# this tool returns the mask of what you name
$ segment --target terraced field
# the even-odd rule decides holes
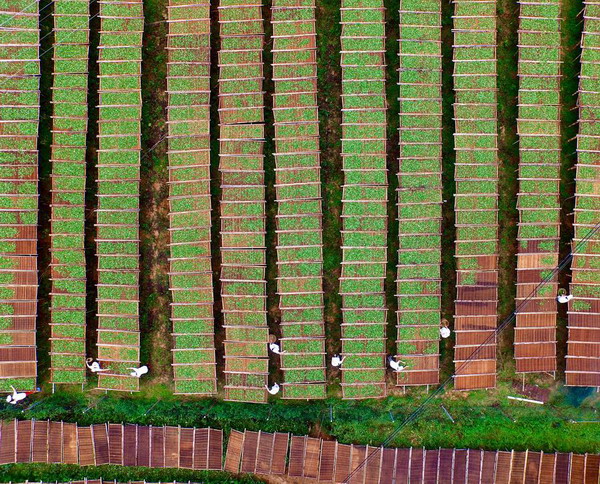
[[[138,379],[130,376],[129,367],[138,367],[140,362],[139,304],[139,211],[141,136],[141,51],[144,16],[141,0],[131,2],[109,2],[100,4],[101,28],[99,50],[99,92],[100,96],[98,148],[98,198],[96,214],[96,241],[98,265],[97,297],[98,311],[98,360],[106,370],[99,375],[98,386],[105,389],[135,391],[140,387]]]
[[[37,272],[38,167],[37,143],[39,112],[39,54],[38,5],[27,0],[13,0],[0,3],[0,32],[2,59],[0,66],[0,297],[0,391],[10,391],[10,384],[25,390],[35,389],[37,371],[36,362]]]
[[[341,64],[342,68],[342,147],[344,182],[342,198],[342,244],[343,256],[340,283],[343,316],[342,329],[342,351],[346,358],[342,371],[343,398],[383,397],[386,393],[385,376],[385,327],[387,310],[385,306],[384,283],[387,258],[387,196],[386,129],[384,13],[382,0],[342,0]]]
[[[266,264],[265,223],[264,148],[263,50],[264,32],[261,2],[247,4],[238,0],[222,0],[219,6],[221,49],[219,53],[219,111],[220,129],[219,146],[221,181],[221,293],[226,334],[225,345],[225,399],[265,403],[268,371],[265,268]]]
[[[51,300],[51,382],[55,384],[83,384],[86,379],[84,362],[86,353],[86,288],[85,231],[86,140],[88,124],[88,98],[89,6],[87,0],[58,0],[55,4],[54,31],[56,46],[54,50],[53,109],[53,134],[52,145],[51,266],[52,287]]]
[[[577,142],[576,194],[573,249],[576,253],[572,262],[572,278],[569,290],[574,297],[569,303],[568,324],[569,328],[566,367],[566,385],[583,386],[600,386],[600,330],[598,323],[600,316],[600,233],[597,226],[600,221],[600,151],[598,144],[600,129],[596,123],[600,92],[600,67],[598,60],[600,49],[600,2],[586,2],[584,14],[584,32],[582,42],[581,73],[579,81],[579,131]]]
[[[518,240],[519,248],[517,267],[517,305],[524,304],[516,320],[515,339],[515,357],[518,372],[552,372],[556,370],[556,337],[557,309],[555,297],[558,284],[555,278],[537,292],[527,303],[522,302],[530,296],[558,263],[560,216],[559,190],[561,145],[560,107],[560,78],[561,72],[560,1],[537,4],[522,3],[520,9],[519,52],[519,111],[518,128],[520,153],[518,206],[520,213]]]
[[[454,68],[453,76],[455,96],[454,104],[456,165],[455,171],[456,191],[455,201],[456,233],[457,289],[454,326],[456,331],[455,360],[456,371],[455,388],[463,390],[494,387],[496,383],[496,339],[498,286],[498,181],[496,87],[496,2],[483,2],[475,0],[457,0],[453,18],[454,46],[453,52]]]
[[[578,19],[564,0],[519,3],[518,27],[505,4],[490,0],[456,0],[450,8],[439,0],[342,0],[340,9],[316,0],[190,2],[170,0],[157,10],[151,0],[104,1],[58,0],[44,6],[19,0],[0,0],[0,390],[60,391],[61,384],[129,392],[142,388],[130,369],[149,365],[148,386],[182,395],[213,396],[233,401],[267,403],[269,385],[281,384],[278,399],[381,398],[420,386],[434,386],[453,371],[456,390],[506,389],[520,372],[526,381],[552,387],[566,361],[566,385],[600,387],[600,307],[598,130],[600,1],[585,1],[581,58],[570,39]],[[571,241],[574,258],[560,280],[569,283],[568,344],[560,340],[559,279],[552,272]],[[565,122],[565,96],[578,95],[577,166],[569,166],[572,126]],[[147,288],[160,276],[169,280],[168,303],[157,309]],[[499,181],[500,158],[505,175],[513,154],[518,166],[518,195]],[[515,328],[498,340],[498,319],[513,302],[518,309]],[[85,358],[97,354],[103,373],[86,377]],[[455,334],[439,349],[443,313]],[[497,61],[497,46],[506,52],[514,41],[519,58]],[[581,66],[578,93],[569,93],[569,76]],[[398,374],[385,370],[388,355],[404,363]],[[441,279],[454,270],[441,262],[455,256],[457,281]],[[388,46],[397,34],[399,42],[397,71]],[[150,84],[159,108],[141,105]],[[574,214],[570,212],[571,168],[576,172]],[[337,351],[345,358],[339,371],[328,365]],[[278,338],[283,355],[269,354],[268,344]],[[518,149],[505,146],[511,130],[518,136]],[[398,119],[399,145],[387,142]],[[518,83],[518,101],[508,100],[511,83]],[[172,323],[154,332],[156,315]],[[320,32],[323,21],[340,32]],[[517,299],[506,301],[515,280]],[[140,192],[149,206],[140,212]],[[340,21],[323,18],[334,10]],[[516,249],[516,272],[509,264]]]
[[[216,393],[215,355],[211,247],[210,146],[210,4],[188,5],[187,1],[171,0],[168,10],[168,122],[170,264],[171,316],[173,332],[173,372],[176,393],[212,395]]]
[[[325,350],[322,277],[323,256],[322,243],[322,218],[317,87],[315,12],[314,0],[293,1],[287,0],[275,0],[272,5],[273,45],[273,78],[274,84],[273,107],[275,134],[275,144],[277,208],[277,250],[279,306],[281,311],[282,348],[286,352],[281,359],[284,377],[283,398],[325,398]]]
[[[441,273],[442,168],[441,17],[441,2],[437,0],[402,0],[400,14],[400,66],[399,75],[400,97],[400,170],[398,175],[399,261],[397,275],[398,319],[398,335],[397,344],[399,358],[408,364],[407,370],[397,374],[398,385],[431,385],[439,382],[439,333],[441,310]]]

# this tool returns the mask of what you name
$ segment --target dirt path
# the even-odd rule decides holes
[[[49,378],[50,357],[49,353],[50,349],[50,293],[51,289],[50,270],[50,235],[51,169],[52,119],[51,89],[54,65],[52,57],[49,52],[41,58],[40,97],[40,116],[38,136],[39,164],[39,173],[38,192],[40,196],[38,202],[39,215],[38,220],[38,241],[37,245],[39,278],[38,299],[37,351],[38,365],[38,376],[42,380]],[[52,33],[54,20],[51,14],[53,8],[49,0],[39,2],[39,9],[44,11],[40,16],[40,52],[45,52],[53,47],[54,37]]]
[[[169,224],[168,217],[168,181],[166,109],[167,104],[166,85],[166,42],[167,26],[165,22],[167,0],[146,0],[144,4],[145,24],[142,69],[142,147],[140,201],[140,224],[141,242],[140,303],[141,359],[152,367],[152,383],[170,384],[172,380],[170,322],[169,318],[168,263]]]
[[[340,0],[317,0],[316,19],[317,39],[318,97],[320,125],[321,172],[323,207],[324,306],[324,311],[327,353],[332,354],[341,351],[341,298],[339,294],[339,279],[341,272],[341,203],[343,179],[341,149],[341,113],[340,20]],[[329,394],[339,393],[339,372],[328,371]]]

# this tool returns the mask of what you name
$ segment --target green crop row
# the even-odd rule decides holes
[[[600,297],[600,273],[598,235],[594,235],[587,242],[581,242],[590,236],[590,231],[598,221],[599,205],[597,195],[600,189],[600,179],[599,175],[600,157],[597,152],[600,129],[595,120],[597,109],[592,107],[600,95],[600,84],[598,80],[600,73],[600,67],[597,63],[599,42],[597,19],[600,15],[600,4],[585,3],[581,59],[581,70],[579,82],[579,134],[577,140],[577,162],[575,184],[575,235],[573,240],[574,256],[572,262],[573,271],[569,291],[575,297],[569,307],[569,319],[576,318],[578,328],[595,328]],[[581,368],[573,358],[567,358],[567,384],[579,385],[586,375],[581,373]],[[588,345],[583,349],[582,358],[594,358],[592,345]]]
[[[99,276],[98,294],[99,334],[98,339],[99,361],[110,370],[99,378],[100,388],[120,390],[134,390],[138,388],[137,379],[130,378],[127,367],[137,365],[139,361],[138,305],[139,229],[138,225],[141,99],[140,90],[141,49],[143,25],[142,2],[102,4],[100,10],[101,24],[99,65],[100,69],[99,104],[100,120],[98,162],[98,206],[97,247]]]
[[[51,240],[55,255],[65,255],[52,261],[61,265],[53,270],[51,308],[51,379],[54,384],[82,384],[85,380],[85,344],[72,344],[74,339],[85,340],[85,304],[84,215],[83,210],[72,211],[73,195],[67,198],[54,192],[52,208],[52,231],[55,235]],[[88,5],[86,1],[57,0],[57,12],[66,12],[55,16],[55,29],[61,29],[57,34],[57,42],[62,37],[69,38],[70,45],[55,49],[53,103],[54,111],[53,126],[53,144],[52,159],[53,191],[65,188],[75,180],[81,181],[69,189],[77,189],[77,203],[83,205],[85,172],[86,123],[80,120],[88,115],[86,102],[88,34],[78,38],[68,37],[87,24]],[[63,146],[71,148],[72,155],[65,157]],[[68,251],[55,252],[68,246]],[[72,62],[75,57],[82,62]],[[65,222],[57,221],[67,218]]]
[[[519,47],[519,100],[517,130],[519,137],[519,192],[518,197],[519,221],[518,230],[519,250],[526,254],[535,252],[543,255],[535,259],[537,265],[532,267],[529,257],[518,257],[519,265],[524,260],[529,273],[539,273],[538,280],[530,280],[531,283],[540,283],[546,270],[553,268],[558,258],[558,247],[560,216],[559,192],[561,132],[560,123],[561,23],[559,1],[541,4],[520,4]],[[549,285],[546,292],[540,291],[539,296],[553,298],[553,288]],[[475,273],[463,279],[466,284],[475,279]],[[540,197],[545,199],[544,205],[537,204]],[[548,312],[545,307],[541,312]]]
[[[494,263],[488,263],[498,255],[498,135],[496,87],[497,78],[496,43],[496,1],[480,2],[468,0],[459,0],[454,3],[453,25],[454,29],[453,48],[454,71],[453,78],[455,97],[454,111],[455,127],[454,141],[456,157],[455,169],[456,191],[455,200],[456,228],[456,243],[455,252],[457,268],[461,272],[457,282],[458,294],[472,290],[487,289],[493,286],[486,281],[482,283],[475,276],[482,263],[490,265],[484,269],[494,270]],[[439,335],[439,315],[435,315],[426,333],[418,332],[424,336],[420,343],[407,342],[402,348],[410,354],[418,350],[423,355],[434,355],[438,353],[437,344],[432,345],[426,341],[429,337],[437,339]],[[417,312],[422,307],[416,306],[407,324],[424,324],[420,316],[431,318],[435,306],[431,296],[424,296],[424,314]],[[479,316],[478,307],[471,308],[468,301],[473,296],[467,295],[456,303],[455,313]],[[456,333],[456,345],[471,345],[464,339],[470,336],[459,329]],[[495,302],[493,293],[481,302],[481,307],[487,307]],[[417,329],[406,329],[411,333]]]
[[[22,276],[20,260],[35,264],[36,255],[35,233],[38,205],[38,156],[36,139],[38,135],[39,103],[39,32],[38,3],[32,3],[25,0],[15,0],[2,5],[0,41],[2,62],[0,66],[2,81],[0,100],[0,180],[0,207],[2,211],[0,218],[0,267],[5,271],[0,274],[0,343],[6,352],[15,347],[23,347],[26,341],[35,339],[35,331],[26,330],[20,337],[14,331],[20,325],[10,316],[17,314],[28,319],[36,319],[36,303],[27,301],[36,294],[29,292],[30,287],[23,287]],[[20,391],[34,391],[36,383],[35,356],[17,356],[11,358],[19,373],[2,376],[0,380],[0,392],[12,392],[11,385]],[[16,281],[20,286],[17,290]]]
[[[221,206],[222,222],[221,226],[222,248],[222,296],[226,333],[225,352],[226,364],[226,400],[264,402],[266,398],[267,340],[265,277],[264,271],[265,255],[265,228],[264,205],[265,201],[263,143],[264,135],[264,108],[262,56],[264,32],[260,5],[245,6],[233,0],[219,3],[219,14],[221,49],[219,53],[219,119],[221,127],[220,162],[222,195]],[[211,259],[207,259],[209,271]]]
[[[384,49],[385,41],[385,26],[383,2],[377,0],[343,1],[343,7],[358,9],[342,11],[342,95],[345,109],[342,113],[342,152],[344,156],[344,183],[342,197],[343,229],[342,233],[343,257],[340,291],[342,295],[343,323],[342,327],[343,353],[347,357],[342,372],[343,398],[362,398],[370,396],[383,396],[385,391],[380,384],[384,381],[383,358],[379,355],[386,350],[380,345],[386,312],[383,295],[383,284],[385,277],[387,219],[385,207],[387,203],[386,146],[385,63]],[[360,328],[369,329],[374,338],[365,340],[363,335],[353,323],[367,323]]]

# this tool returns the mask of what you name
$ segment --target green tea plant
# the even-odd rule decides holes
[[[98,187],[98,200],[96,238],[99,277],[98,284],[98,360],[108,371],[100,373],[98,383],[100,388],[116,390],[137,391],[139,387],[137,378],[130,377],[128,367],[138,366],[140,361],[139,348],[139,208],[141,89],[140,81],[143,22],[142,2],[116,3],[100,5],[101,29],[99,51],[99,86]],[[115,214],[105,218],[106,212]]]

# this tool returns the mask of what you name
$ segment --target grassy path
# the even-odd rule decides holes
[[[220,226],[220,215],[221,195],[219,165],[219,137],[220,133],[218,109],[219,104],[218,95],[218,81],[219,77],[218,54],[221,47],[219,32],[217,1],[213,1],[210,8],[211,24],[211,51],[210,88],[211,92],[210,103],[210,158],[211,162],[210,173],[211,206],[212,210],[211,217],[211,245],[214,303],[213,312],[215,323],[215,347],[217,379],[218,388],[222,387],[224,380],[224,348],[225,330],[223,326],[224,321],[222,309],[220,276],[221,258],[220,249],[221,245]]]
[[[453,82],[452,16],[454,11],[454,5],[450,2],[442,2],[442,182],[443,186],[442,227],[442,264],[441,271],[442,283],[441,287],[442,299],[442,317],[447,319],[452,326],[454,311],[454,300],[456,293],[456,279],[455,242],[456,236],[454,206],[454,196],[456,189],[454,179],[455,163],[453,105],[454,101]],[[441,359],[440,364],[440,377],[442,381],[453,373],[453,336],[444,342],[440,342]]]
[[[99,70],[98,57],[99,32],[100,28],[99,7],[98,2],[92,2],[90,6],[90,43],[88,69],[88,131],[86,141],[86,176],[85,199],[85,248],[87,275],[86,288],[87,292],[86,305],[87,310],[86,321],[86,352],[89,357],[96,358],[98,353],[96,344],[98,323],[96,298],[97,268],[97,263],[95,237],[96,231],[95,225],[96,219],[95,211],[97,206],[97,185],[96,181],[98,177],[97,162],[98,135],[99,103],[98,89],[99,85],[98,74]],[[88,378],[88,382],[97,383],[97,377]]]
[[[278,339],[282,336],[280,327],[281,315],[279,304],[279,297],[277,293],[277,246],[276,221],[277,209],[275,184],[276,180],[275,169],[275,133],[273,109],[273,97],[274,89],[272,59],[272,38],[273,28],[271,22],[271,0],[263,0],[263,13],[265,37],[265,44],[263,53],[264,73],[265,78],[263,86],[266,93],[264,97],[265,104],[264,113],[265,138],[264,151],[265,187],[266,203],[265,207],[266,219],[266,254],[267,266],[266,271],[267,287],[267,322],[270,334],[275,334]],[[277,383],[283,381],[283,375],[280,371],[280,358],[270,353],[270,374]]]

